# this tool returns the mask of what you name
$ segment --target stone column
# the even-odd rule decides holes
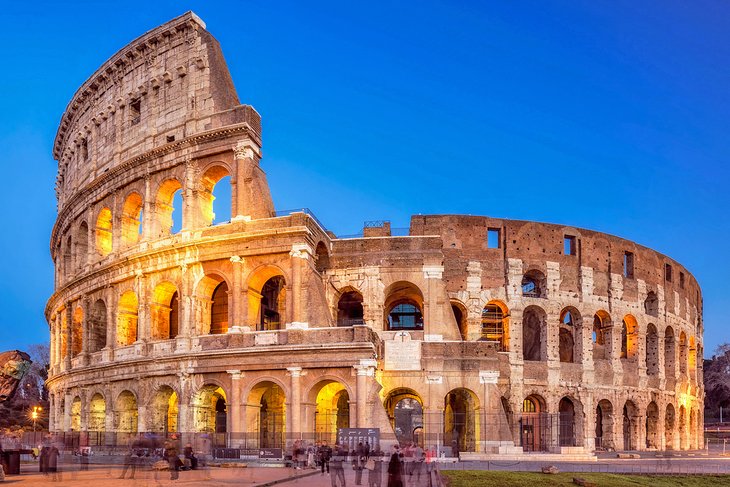
[[[63,333],[64,333],[66,340],[66,345],[65,356],[63,357],[65,366],[65,370],[70,370],[71,366],[72,348],[72,336],[71,332],[72,324],[72,305],[69,301],[65,305],[65,320]]]
[[[70,390],[66,390],[64,394],[64,403],[63,426],[63,431],[71,431],[71,413],[73,397],[72,396]]]
[[[81,303],[83,313],[82,334],[82,343],[81,358],[83,366],[87,366],[89,362],[89,329],[91,322],[90,316],[89,315],[91,306],[90,305],[90,298],[87,296],[82,296]]]
[[[55,372],[57,356],[56,344],[57,340],[56,319],[56,314],[50,316],[49,323],[50,336],[49,353],[49,361],[51,368],[50,374],[51,376],[55,375]]]
[[[440,312],[440,308],[437,303],[437,279],[439,282],[442,278],[444,268],[440,265],[424,265],[422,269],[424,279],[426,280],[427,287],[424,298],[424,333],[429,334],[432,326],[436,325],[440,321],[438,315]]]
[[[180,316],[178,334],[176,338],[176,352],[184,352],[189,351],[192,332],[194,328],[193,297],[192,285],[193,273],[188,271],[187,265],[183,264],[181,267],[181,286],[179,298],[180,312]]]
[[[143,212],[142,231],[142,235],[140,236],[140,240],[149,240],[153,234],[152,227],[154,212],[154,204],[151,195],[151,189],[150,176],[146,174],[144,178],[145,184],[144,191]]]
[[[147,283],[148,279],[141,270],[137,270],[135,274],[135,294],[137,295],[138,303],[137,330],[137,337],[136,342],[145,342],[149,340],[150,334],[149,295],[148,294]]]
[[[303,260],[307,260],[312,251],[309,246],[305,244],[293,244],[290,253],[291,258],[292,280],[291,286],[292,304],[292,315],[289,320],[289,327],[298,328],[306,328],[307,324],[302,313],[302,301],[301,297],[302,289],[302,266]]]
[[[228,370],[226,371],[231,377],[231,384],[229,405],[230,425],[231,425],[230,434],[231,440],[233,440],[234,436],[240,436],[245,431],[242,427],[242,406],[241,395],[242,379],[245,375],[245,373],[239,370]]]
[[[243,302],[245,298],[242,293],[242,273],[245,263],[244,259],[239,256],[232,256],[230,259],[233,269],[232,276],[231,301],[229,304],[229,333],[238,333],[244,331],[250,331],[247,321],[247,317],[243,310]]]
[[[138,417],[137,432],[148,432],[147,422],[147,418],[148,406],[138,399],[138,405],[137,409],[138,413]]]
[[[259,165],[261,154],[258,144],[250,140],[241,140],[232,148],[234,159],[234,172],[231,176],[232,190],[232,221],[247,221],[252,219],[269,217],[274,215],[274,208],[265,175]]]
[[[289,404],[290,404],[291,418],[291,433],[294,438],[302,438],[301,417],[301,395],[300,380],[301,376],[305,374],[301,367],[288,367],[287,370],[291,378],[291,392]]]
[[[370,359],[361,359],[359,363],[353,366],[356,372],[356,420],[356,424],[358,428],[366,428],[370,423],[368,415],[368,409],[367,405],[368,401],[369,389],[368,385],[370,380],[368,378],[374,376],[374,372],[377,361]]]
[[[86,390],[82,389],[79,395],[81,401],[80,422],[80,431],[88,432],[89,428],[89,403],[88,405],[89,398]]]
[[[55,393],[48,393],[48,400],[49,404],[48,409],[48,431],[53,432],[55,428],[56,424],[55,415]]]
[[[479,380],[483,387],[483,404],[482,408],[483,414],[483,425],[481,429],[480,441],[482,444],[478,446],[480,452],[486,453],[490,442],[497,442],[501,440],[500,435],[500,426],[501,416],[493,405],[493,401],[490,392],[496,387],[499,377],[499,371],[487,370],[479,370]]]
[[[106,309],[106,343],[104,347],[103,360],[106,361],[113,361],[114,350],[116,347],[116,335],[117,297],[114,288],[110,286],[106,291],[105,295]]]
[[[185,173],[183,187],[183,195],[184,193],[183,204],[184,208],[183,212],[182,231],[193,229],[200,225],[199,205],[197,200],[199,196],[198,191],[200,184],[197,165],[192,159],[187,159],[185,163]]]

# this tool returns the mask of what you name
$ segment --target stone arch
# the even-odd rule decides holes
[[[444,400],[444,445],[458,445],[459,451],[475,452],[479,443],[480,431],[480,425],[478,420],[479,400],[474,392],[466,388],[456,388],[448,392]]]
[[[107,308],[103,299],[97,299],[91,307],[91,313],[88,322],[88,328],[89,352],[92,353],[99,351],[107,345]]]
[[[89,425],[88,427],[89,431],[102,432],[106,431],[106,401],[104,397],[101,393],[97,392],[91,398],[89,405]]]
[[[468,340],[468,312],[465,305],[460,301],[456,299],[451,299],[450,304],[451,310],[462,340]]]
[[[155,206],[156,220],[158,228],[158,237],[169,235],[175,233],[175,229],[182,227],[184,204],[179,208],[175,208],[175,200],[178,193],[183,196],[181,183],[175,178],[163,180],[158,189],[155,200]]]
[[[561,312],[558,328],[559,354],[559,358],[560,362],[571,363],[582,363],[582,318],[579,311],[573,307],[566,307]]]
[[[697,348],[695,339],[694,335],[689,337],[688,362],[688,368],[691,378],[694,379],[697,366]]]
[[[596,428],[595,435],[597,448],[608,449],[614,449],[616,448],[613,424],[614,424],[613,418],[614,414],[612,403],[608,399],[603,399],[598,402],[596,409]]]
[[[232,201],[233,195],[231,190],[230,200],[226,202],[222,200],[217,203],[213,203],[217,199],[215,194],[217,185],[219,191],[222,189],[219,183],[231,188],[230,179],[231,170],[227,166],[217,162],[205,169],[202,176],[202,182],[203,190],[199,192],[201,214],[204,226],[209,226],[215,223],[222,223],[222,219],[224,214],[232,215]]]
[[[558,403],[558,420],[559,424],[558,439],[560,447],[568,447],[577,446],[577,429],[578,417],[573,399],[565,395]]]
[[[671,450],[675,448],[676,414],[674,404],[668,403],[666,407],[665,416],[664,426],[665,430],[665,447],[667,450]]]
[[[509,351],[509,308],[501,301],[497,300],[493,300],[488,302],[482,310],[481,325],[481,340],[493,341],[498,343],[498,347],[500,351]]]
[[[686,334],[683,330],[680,334],[679,339],[680,356],[679,361],[679,371],[681,376],[687,376],[688,354],[688,343]]]
[[[547,280],[544,274],[539,270],[533,269],[528,271],[524,274],[521,282],[522,296],[526,297],[541,298],[547,298]]]
[[[114,406],[114,417],[115,431],[122,433],[137,433],[138,429],[138,407],[137,396],[132,392],[125,389],[116,398]]]
[[[593,360],[610,359],[612,354],[613,332],[613,327],[610,316],[605,310],[599,310],[594,314],[593,323],[592,339],[593,347]]]
[[[153,432],[166,433],[178,432],[179,399],[177,392],[171,387],[167,385],[161,385],[155,392],[151,399],[148,414],[150,418],[147,426],[147,430]]]
[[[659,305],[658,298],[655,292],[649,291],[646,298],[644,302],[644,310],[645,314],[650,315],[648,316],[658,317],[658,311]]]
[[[138,192],[133,191],[126,197],[122,207],[121,224],[121,239],[123,247],[130,246],[139,242],[142,231],[142,220],[143,198]]]
[[[75,396],[72,401],[71,406],[70,416],[71,420],[71,432],[77,432],[81,431],[81,418],[82,402],[80,396]]]
[[[422,433],[424,425],[423,404],[423,400],[417,392],[409,388],[401,387],[391,390],[385,397],[384,406],[386,410],[395,434],[397,441],[402,444],[406,444],[412,442],[423,446],[422,437]]]
[[[308,396],[311,403],[315,405],[314,419],[315,433],[316,439],[330,443],[335,443],[338,428],[346,428],[350,427],[350,410],[349,405],[351,397],[346,386],[341,382],[329,379],[318,381],[310,390]]]
[[[88,251],[89,231],[87,221],[82,221],[77,230],[75,238],[75,256],[76,268],[81,271],[83,270],[88,261]]]
[[[286,442],[287,400],[284,386],[277,381],[266,379],[257,382],[250,390],[248,394],[246,413],[247,431],[258,433],[259,448],[283,448]]]
[[[650,323],[647,327],[646,340],[646,364],[647,374],[653,376],[659,374],[659,346],[658,335],[656,327],[654,324]]]
[[[639,448],[639,430],[640,426],[639,421],[640,420],[639,409],[635,403],[631,400],[627,400],[624,405],[623,410],[623,435],[624,441],[623,450],[635,450]]]
[[[192,405],[193,429],[196,432],[204,432],[219,435],[224,435],[227,431],[227,396],[223,388],[215,383],[208,382],[200,387],[193,397]],[[216,441],[216,444],[223,443]]]
[[[100,256],[104,257],[110,254],[113,249],[113,237],[112,233],[113,229],[113,218],[111,210],[107,207],[105,207],[100,210],[96,220],[95,235],[95,239],[96,251]]]
[[[547,324],[547,315],[543,309],[537,306],[529,306],[523,311],[522,332],[523,359],[530,361],[543,361],[547,360],[546,336]]]
[[[676,377],[675,364],[676,366],[676,342],[673,328],[669,326],[665,329],[664,346],[664,354],[665,376],[667,380],[671,379],[673,381]]]
[[[622,319],[621,340],[621,358],[630,359],[636,359],[638,352],[638,323],[633,315],[628,314]]]
[[[413,283],[406,281],[397,281],[388,286],[385,290],[384,315],[384,326],[386,330],[422,330],[424,327],[423,310],[423,295],[420,289]]]
[[[179,331],[180,310],[179,299],[179,295],[176,285],[169,281],[162,281],[156,285],[153,291],[152,300],[150,304],[151,337],[153,340],[160,339],[168,339],[175,338]]]
[[[255,323],[256,330],[275,330],[283,328],[288,316],[287,308],[288,304],[287,280],[281,268],[273,265],[263,265],[252,271],[248,279],[249,323]]]
[[[71,333],[72,337],[71,340],[72,356],[77,356],[81,354],[83,350],[83,337],[84,315],[84,311],[81,306],[77,306],[73,311]]]
[[[120,346],[127,346],[133,344],[138,338],[138,300],[136,294],[131,289],[122,294],[119,300],[117,310],[117,323],[116,330],[117,344]]]
[[[545,399],[541,396],[537,394],[530,394],[522,401],[522,407],[520,425],[520,443],[525,451],[548,451],[551,443],[550,434],[550,419],[547,413],[547,407]]]
[[[656,402],[652,401],[647,405],[646,416],[646,423],[645,427],[646,435],[646,449],[661,449],[661,444],[659,428],[659,409]]]
[[[363,297],[361,293],[353,288],[347,288],[340,291],[337,307],[337,326],[343,326],[364,325]]]
[[[323,273],[327,269],[330,267],[330,259],[328,250],[326,245],[323,241],[319,241],[317,245],[315,251],[314,260],[314,264],[316,269],[319,273]]]
[[[201,334],[217,334],[226,333],[228,329],[229,318],[228,301],[228,292],[229,288],[227,280],[219,273],[208,273],[197,283],[196,290],[197,288],[196,297],[201,305],[199,318],[202,327]]]
[[[72,237],[70,234],[66,239],[66,245],[64,246],[63,259],[63,264],[64,276],[69,279],[74,273],[74,269],[73,248]]]

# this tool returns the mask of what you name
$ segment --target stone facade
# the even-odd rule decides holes
[[[296,438],[332,440],[337,427],[378,427],[384,441],[417,441],[479,453],[515,451],[590,451],[597,447],[624,449],[687,449],[702,446],[702,304],[699,286],[691,274],[674,260],[627,240],[596,232],[557,225],[482,217],[442,215],[412,217],[407,235],[393,236],[388,222],[367,224],[360,238],[338,238],[307,211],[276,214],[261,165],[261,117],[251,106],[240,105],[218,44],[195,14],[188,13],[148,32],[115,54],[77,91],[62,118],[53,153],[58,162],[58,216],[50,241],[57,285],[45,309],[51,332],[51,429],[55,431],[214,433],[217,444],[252,447],[282,445]],[[214,186],[227,175],[231,181],[231,221],[213,226]],[[181,210],[180,231],[172,230]]]

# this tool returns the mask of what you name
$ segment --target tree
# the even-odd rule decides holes
[[[704,361],[704,383],[706,395],[705,402],[705,418],[713,418],[718,416],[720,406],[727,409],[730,414],[730,343],[725,343],[718,346],[712,358]]]
[[[49,346],[46,342],[29,346],[27,353],[31,356],[32,364],[23,377],[15,394],[11,399],[0,404],[0,428],[21,428],[29,431],[33,426],[33,421],[30,414],[34,406],[40,406],[42,410],[36,422],[36,429],[41,430],[48,428],[48,415],[49,411],[48,394],[45,385],[48,375],[48,370],[50,359]]]

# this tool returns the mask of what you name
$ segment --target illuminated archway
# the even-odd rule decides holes
[[[386,297],[384,305],[385,314],[384,319],[384,325],[386,330],[422,330],[424,326],[423,311],[423,296],[420,290],[415,284],[404,281],[399,281],[388,286],[384,293]]]
[[[89,407],[89,431],[104,432],[106,428],[106,402],[104,398],[100,393],[97,393],[92,396]]]
[[[228,295],[229,287],[227,282],[224,278],[217,274],[207,274],[202,278],[197,287],[197,296],[201,303],[202,313],[201,317],[202,321],[202,334],[220,334],[227,333],[229,325],[229,316]]]
[[[136,294],[130,290],[123,293],[119,300],[117,312],[117,344],[120,346],[125,346],[133,344],[138,339],[138,302]]]
[[[229,221],[231,217],[231,205],[232,199],[230,178],[229,171],[224,167],[219,165],[211,167],[205,171],[202,178],[203,190],[200,194],[200,205],[203,222],[205,226],[222,223]]]
[[[122,232],[121,237],[123,246],[128,246],[136,244],[139,241],[142,230],[142,220],[141,222],[143,203],[143,197],[138,193],[132,192],[127,197],[122,208],[122,215],[121,224]]]
[[[138,409],[136,396],[131,391],[125,390],[119,394],[115,402],[115,431],[122,433],[137,433],[138,429]]]
[[[107,308],[103,300],[99,299],[92,304],[91,315],[88,323],[89,331],[88,329],[89,352],[93,353],[99,351],[106,346],[107,336]]]
[[[350,422],[349,395],[344,385],[336,381],[330,380],[326,380],[318,383],[313,387],[310,395],[313,399],[316,406],[314,423],[315,425],[315,435],[317,440],[324,441],[333,444],[335,441],[338,428],[350,428]]]
[[[108,255],[113,250],[112,223],[112,211],[108,208],[101,209],[97,218],[95,232],[96,251],[103,257]]]
[[[81,431],[81,411],[82,405],[80,397],[76,396],[72,401],[70,414],[71,420],[71,431],[77,432]]]
[[[509,347],[509,312],[507,306],[503,303],[499,301],[491,301],[482,309],[481,326],[481,340],[497,342],[499,351],[508,351]]]
[[[423,401],[419,394],[411,389],[405,388],[399,388],[390,392],[386,397],[384,405],[396,436],[396,440],[401,444],[406,444],[410,442],[423,446],[423,439],[421,435],[424,426]]]
[[[152,400],[150,420],[148,427],[148,431],[167,433],[178,431],[178,397],[176,392],[169,386],[162,386],[156,392]]]
[[[225,434],[227,431],[227,406],[226,393],[220,386],[213,384],[205,384],[194,397],[192,404],[194,426],[193,431],[220,434]]]
[[[179,301],[177,289],[175,285],[168,281],[158,283],[153,292],[152,302],[150,306],[151,334],[151,339],[168,339],[177,337],[179,326]]]
[[[688,355],[688,344],[687,337],[684,331],[682,331],[679,338],[680,356],[679,368],[680,374],[683,377],[687,375]]]
[[[622,321],[621,340],[621,358],[630,359],[636,358],[638,350],[638,346],[637,342],[638,338],[638,325],[636,319],[631,315],[626,315]]]
[[[83,351],[83,331],[84,313],[82,308],[79,306],[74,310],[72,322],[72,337],[71,341],[72,351],[72,356],[78,356]]]
[[[286,395],[279,384],[267,380],[256,384],[251,390],[248,396],[246,418],[248,431],[258,433],[259,448],[281,448],[285,446],[287,413],[286,408]]]
[[[157,218],[158,232],[158,237],[169,235],[180,230],[182,226],[182,213],[183,209],[182,202],[182,187],[180,183],[177,179],[169,179],[160,184],[155,201],[155,209]]]
[[[254,270],[250,275],[248,281],[248,300],[249,304],[248,315],[249,323],[258,330],[280,330],[287,321],[287,292],[286,281],[282,270],[275,266],[267,265]]]
[[[610,316],[605,310],[600,310],[594,314],[593,323],[592,339],[593,347],[593,360],[610,359],[612,353],[613,327]]]

